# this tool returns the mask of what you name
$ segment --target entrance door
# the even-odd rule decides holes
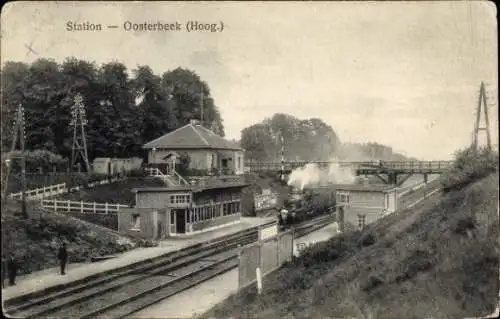
[[[158,231],[157,238],[160,239],[164,239],[165,235],[164,237],[164,227],[162,221],[158,220]]]
[[[177,210],[175,211],[176,217],[176,233],[185,233],[186,229],[186,210]]]

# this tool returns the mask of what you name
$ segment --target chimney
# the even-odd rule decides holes
[[[200,125],[200,121],[196,119],[191,119],[190,122],[190,124],[194,126],[199,125]]]

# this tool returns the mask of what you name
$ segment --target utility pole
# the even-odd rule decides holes
[[[487,149],[491,151],[491,139],[489,129],[488,109],[487,102],[486,94],[484,84],[485,83],[481,82],[480,90],[477,109],[475,125],[474,131],[473,142],[473,149],[476,150],[478,149],[478,139],[479,131],[484,130],[486,131],[487,141]],[[480,128],[481,109],[484,109],[485,126]]]
[[[19,104],[14,127],[13,138],[10,151],[9,156],[6,160],[7,171],[6,174],[5,184],[2,196],[2,202],[4,203],[7,195],[8,181],[12,164],[11,162],[11,158],[15,158],[12,155],[16,148],[17,140],[19,135],[20,155],[15,157],[20,158],[21,162],[21,202],[21,208],[23,217],[28,218],[26,207],[26,198],[25,194],[26,190],[26,178],[25,145],[25,131],[24,108]]]
[[[87,173],[90,173],[90,168],[87,151],[86,137],[84,127],[87,123],[85,108],[82,96],[78,93],[74,99],[75,104],[73,105],[71,110],[72,118],[69,124],[73,129],[73,139],[71,161],[71,170],[73,170],[75,165],[77,161],[80,154],[84,162]]]
[[[200,95],[200,114],[201,112],[200,118],[201,126],[205,126],[203,125],[204,117],[204,100],[203,83],[200,83],[200,90],[201,88]]]
[[[284,166],[285,162],[284,155],[284,140],[283,133],[280,134],[281,148],[281,170],[280,177],[281,181],[284,181],[285,177],[284,176]]]

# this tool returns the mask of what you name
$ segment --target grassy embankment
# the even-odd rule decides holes
[[[71,217],[46,211],[34,202],[29,202],[27,209],[29,217],[26,219],[21,216],[21,206],[19,201],[13,200],[7,200],[2,206],[2,255],[13,252],[19,262],[20,267],[19,274],[26,274],[31,272],[56,266],[58,262],[56,257],[58,246],[62,240],[68,243],[69,262],[84,262],[95,256],[109,255],[126,251],[132,249],[137,246],[136,241],[120,235],[108,229]]]
[[[133,188],[150,187],[165,187],[164,182],[158,178],[146,177],[128,177],[127,179],[108,184],[100,185],[90,188],[83,189],[78,192],[69,193],[58,196],[58,199],[65,200],[90,202],[105,203],[105,202],[129,205],[134,204],[135,200],[135,195],[132,190]]]
[[[445,194],[438,195],[409,210],[388,216],[360,231],[350,232],[311,247],[301,256],[264,279],[264,290],[262,295],[257,295],[254,287],[242,290],[207,312],[203,317],[229,318],[344,318],[348,317],[365,318],[459,318],[491,314],[496,307],[498,292],[499,221],[498,214],[498,155],[493,156],[491,165],[484,165],[462,153],[458,157],[455,167],[444,179]]]

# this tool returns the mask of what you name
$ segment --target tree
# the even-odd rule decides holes
[[[162,75],[161,85],[166,93],[168,93],[172,100],[175,101],[175,107],[179,119],[180,125],[185,125],[192,119],[201,119],[202,107],[203,105],[203,125],[208,128],[213,129],[216,134],[224,137],[224,129],[221,117],[219,112],[210,93],[210,89],[206,82],[202,81],[200,77],[194,72],[190,70],[181,68],[177,68],[173,70],[166,72]]]
[[[246,151],[246,157],[250,159],[267,161],[272,160],[276,161],[280,159],[281,146],[283,140],[284,152],[285,158],[289,160],[302,160],[306,161],[321,160],[329,160],[335,153],[339,146],[340,142],[336,134],[331,127],[319,119],[314,119],[300,120],[292,116],[286,114],[278,113],[271,118],[265,119],[262,123],[253,125],[242,130],[241,145]]]
[[[88,121],[86,128],[88,151],[90,159],[100,156],[107,157],[120,157],[141,156],[143,144],[184,125],[194,118],[199,118],[201,104],[203,104],[205,127],[212,129],[217,134],[224,135],[224,129],[220,113],[211,95],[209,86],[193,71],[180,68],[163,73],[161,77],[155,74],[149,66],[139,66],[133,73],[132,77],[128,76],[127,68],[120,62],[111,62],[99,66],[92,62],[74,58],[69,58],[60,64],[50,59],[39,59],[29,65],[17,62],[6,62],[1,71],[2,84],[1,88],[2,98],[2,147],[9,149],[15,111],[20,103],[24,106],[26,117],[26,149],[31,150],[44,149],[66,157],[70,157],[72,142],[72,130],[68,125],[71,119],[71,108],[76,93],[82,94],[86,108]]]

